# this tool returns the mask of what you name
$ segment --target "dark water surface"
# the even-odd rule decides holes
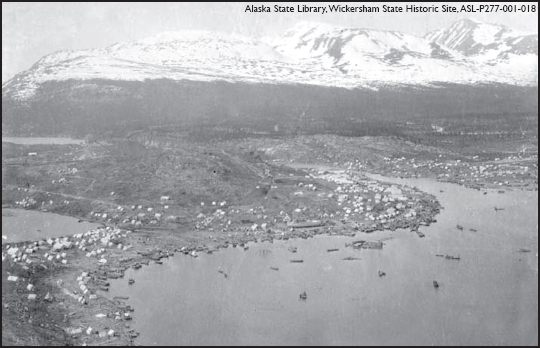
[[[7,142],[22,145],[43,145],[41,144],[50,145],[68,145],[72,144],[79,145],[84,144],[84,140],[68,138],[44,137],[2,137],[2,142]]]
[[[82,233],[84,233],[103,225],[94,223],[84,222],[79,223],[77,218],[70,217],[52,213],[38,211],[7,208],[9,209],[2,209],[2,243],[8,243],[26,241],[37,241],[46,238],[52,237],[52,238]]]
[[[163,265],[152,264],[137,271],[130,269],[125,278],[113,281],[109,296],[130,296],[128,303],[135,306],[133,327],[142,334],[136,341],[143,344],[178,345],[417,345],[538,345],[538,192],[507,191],[504,195],[491,190],[488,194],[450,184],[423,179],[384,179],[393,182],[413,185],[438,197],[444,209],[437,217],[438,223],[419,229],[427,236],[423,239],[406,230],[358,234],[355,238],[345,237],[319,236],[308,240],[292,240],[249,244],[249,250],[234,248],[218,251],[212,255],[202,254],[197,258],[179,255],[164,261]],[[353,250],[344,244],[358,239],[386,241],[383,250]],[[460,261],[440,258],[436,254],[460,255]],[[298,252],[294,254],[287,250],[289,246],[297,246]],[[344,261],[346,256],[358,257],[362,260]],[[127,277],[135,277],[135,284],[127,285]],[[303,259],[305,263],[289,263],[290,259]],[[308,300],[300,300],[299,296],[305,290]],[[437,289],[432,286],[435,279],[441,285]],[[340,248],[337,252],[326,252],[330,248]],[[386,272],[386,276],[379,277],[378,270]],[[463,230],[456,229],[457,224],[463,225]],[[523,248],[531,252],[518,252]],[[505,210],[495,211],[494,206]],[[269,267],[279,267],[277,272]]]

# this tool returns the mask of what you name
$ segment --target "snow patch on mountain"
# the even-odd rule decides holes
[[[473,39],[478,43],[484,45],[488,45],[493,42],[494,37],[502,30],[498,27],[493,25],[479,24],[473,32]]]

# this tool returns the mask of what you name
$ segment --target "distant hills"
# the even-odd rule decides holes
[[[303,114],[305,119],[345,115],[350,118],[364,119],[376,115],[387,117],[398,111],[405,115],[429,116],[434,101],[424,101],[422,95],[427,92],[448,109],[438,111],[454,115],[456,106],[461,113],[485,111],[496,105],[498,111],[533,110],[538,100],[526,93],[526,97],[515,91],[522,89],[537,91],[538,71],[538,34],[513,32],[510,28],[469,20],[460,20],[447,28],[419,37],[398,32],[353,28],[341,28],[319,23],[300,22],[277,38],[254,39],[233,35],[200,31],[167,32],[139,41],[88,50],[57,52],[43,57],[28,70],[18,74],[2,85],[2,131],[15,134],[54,133],[81,133],[100,130],[104,122],[109,123],[109,128],[119,126],[135,129],[165,122],[171,124],[199,124],[202,119],[213,119],[209,124],[232,119],[260,125],[259,115],[265,114],[265,123],[272,124],[282,116],[285,121]],[[463,96],[467,101],[457,99],[464,87],[473,92]],[[384,103],[373,103],[379,91]],[[324,105],[333,105],[323,116]],[[403,101],[399,93],[410,97]],[[481,94],[483,99],[469,100]],[[392,104],[399,101],[404,106],[400,107]],[[276,120],[267,119],[273,114]],[[486,88],[497,92],[486,92]]]

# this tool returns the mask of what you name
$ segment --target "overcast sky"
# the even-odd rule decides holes
[[[472,14],[426,13],[325,13],[246,13],[245,9],[248,4],[260,5],[261,3],[60,3],[10,3],[2,2],[2,83],[15,74],[29,68],[44,55],[60,50],[73,49],[98,48],[107,46],[117,42],[138,40],[160,32],[190,29],[234,32],[249,36],[276,35],[300,21],[316,21],[349,27],[394,30],[421,36],[429,31],[445,27],[462,18],[472,18],[488,23],[502,24],[518,30],[538,33],[538,13],[476,13]],[[416,4],[425,6],[434,5],[441,6],[445,3],[362,3],[336,2],[332,4],[358,6],[362,4],[369,6],[396,5],[401,6]],[[265,2],[264,4],[272,7],[276,4],[294,6],[305,4],[309,6],[323,6],[329,3],[279,3]],[[462,3],[446,3],[461,7]],[[538,8],[538,3],[533,2]]]

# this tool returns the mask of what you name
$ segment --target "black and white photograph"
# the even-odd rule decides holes
[[[538,2],[140,2],[2,2],[2,346],[538,346]]]

